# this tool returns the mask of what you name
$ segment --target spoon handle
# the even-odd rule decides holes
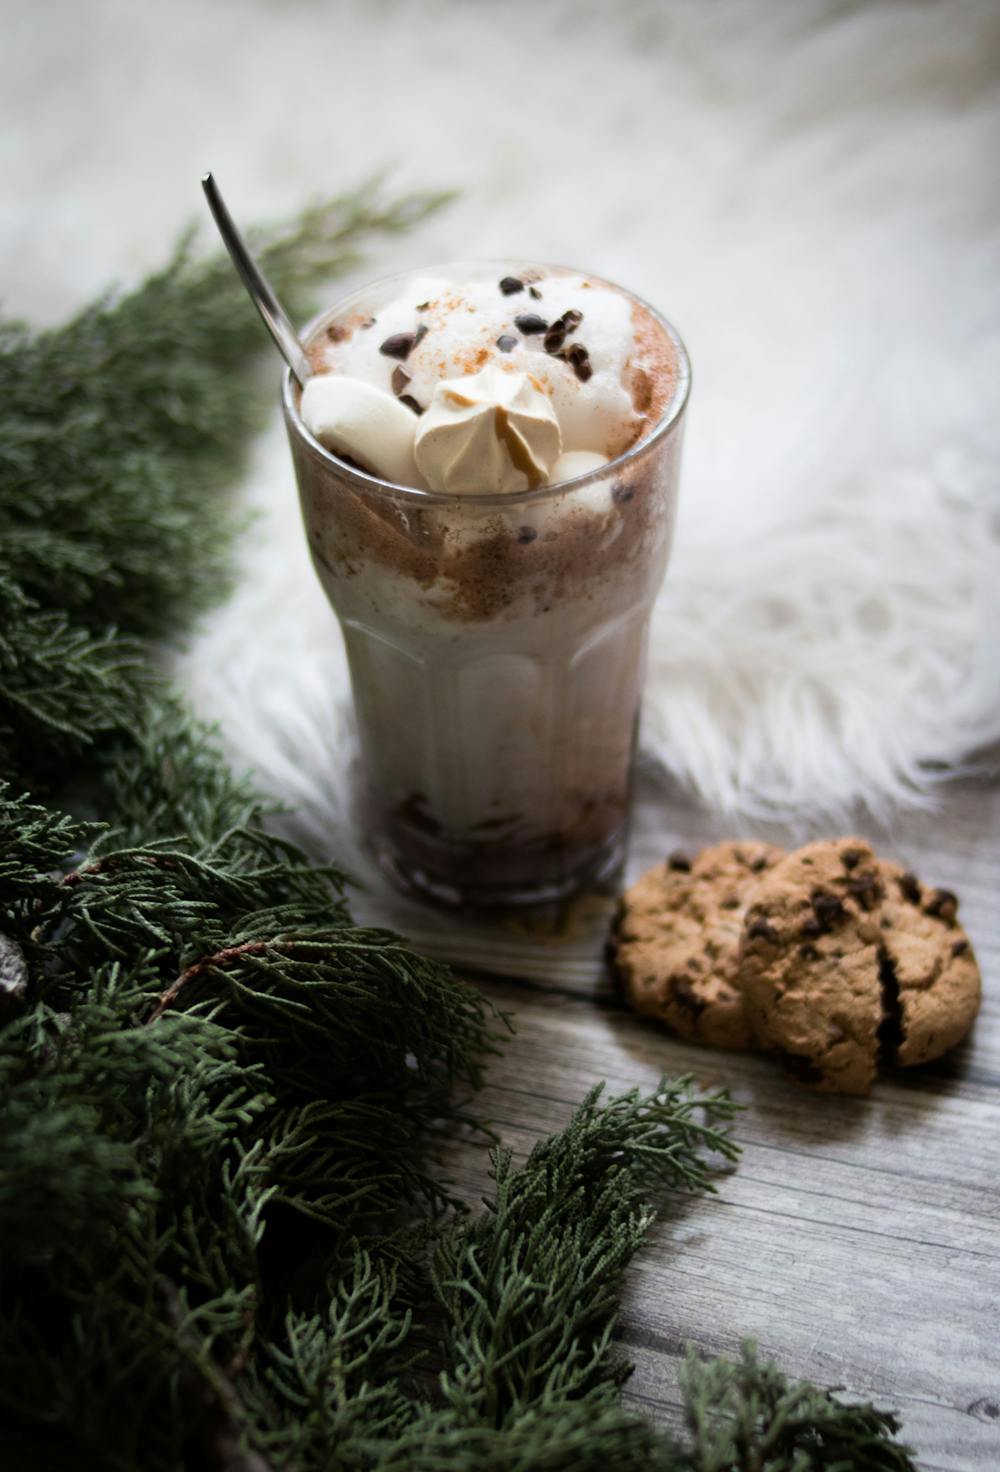
[[[211,173],[207,171],[202,178],[202,186],[211,212],[236,269],[275,342],[299,383],[303,386],[311,375],[310,364],[297,333],[249,251],[232,218]]]

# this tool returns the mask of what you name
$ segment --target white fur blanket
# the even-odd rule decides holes
[[[1000,12],[995,4],[838,3],[834,0],[533,1],[388,0],[367,4],[176,0],[136,8],[111,0],[27,7],[5,1],[2,107],[8,160],[1,208],[6,306],[51,320],[116,278],[131,278],[160,260],[180,224],[200,209],[197,175],[211,165],[241,219],[293,208],[306,197],[348,185],[385,160],[400,160],[399,184],[460,186],[462,201],[419,234],[382,248],[371,272],[466,256],[521,255],[579,263],[631,286],[667,311],[685,336],[695,365],[678,538],[655,621],[643,736],[647,751],[719,809],[804,816],[864,800],[876,809],[925,799],[935,775],[1000,736],[1000,200],[995,171],[1000,142]],[[241,586],[180,662],[182,680],[265,790],[298,805],[318,848],[343,851],[345,669],[334,624],[306,562],[287,453],[277,427],[260,445],[244,493],[262,514],[243,544]]]

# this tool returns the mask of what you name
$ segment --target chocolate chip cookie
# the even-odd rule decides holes
[[[703,850],[692,862],[678,854],[648,872],[625,893],[620,904],[610,946],[611,961],[625,996],[634,1009],[663,1023],[686,1040],[734,1050],[752,1046],[753,1039],[744,1011],[738,976],[739,947],[744,908],[763,877],[783,856],[783,850],[761,842],[726,842]]]
[[[893,864],[878,860],[867,843],[851,838],[810,844],[787,856],[764,876],[744,916],[739,973],[748,1020],[759,1044],[779,1052],[794,1076],[823,1090],[867,1094],[880,1064],[928,1062],[954,1046],[969,1028],[979,1006],[980,976],[968,940],[956,922],[956,897],[945,891],[924,890],[915,877]]]

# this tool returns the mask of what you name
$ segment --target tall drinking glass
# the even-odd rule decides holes
[[[360,812],[377,859],[398,885],[449,904],[524,905],[564,898],[612,873],[623,859],[651,607],[665,571],[674,526],[683,420],[691,376],[685,348],[672,326],[638,298],[622,292],[659,344],[660,382],[649,387],[657,417],[630,449],[599,469],[560,484],[510,494],[446,495],[386,482],[338,457],[314,440],[299,415],[297,384],[286,374],[283,401],[308,543],[317,573],[340,622],[348,655],[360,745]],[[399,286],[394,277],[367,287],[335,305],[306,329],[307,346],[341,323],[375,311]],[[523,264],[478,263],[473,269],[517,273]]]

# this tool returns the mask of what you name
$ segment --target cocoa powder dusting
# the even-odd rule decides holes
[[[513,604],[528,601],[540,614],[562,599],[589,595],[606,577],[644,577],[649,553],[664,533],[658,476],[645,466],[631,467],[627,482],[634,495],[623,505],[616,504],[608,487],[607,510],[596,511],[575,503],[570,492],[561,511],[553,512],[553,527],[526,539],[522,515],[532,515],[532,508],[524,507],[478,520],[474,539],[448,532],[441,507],[392,497],[387,493],[355,488],[346,481],[335,483],[332,468],[298,447],[299,476],[309,524],[319,532],[325,560],[340,576],[361,576],[372,561],[425,588],[429,602],[442,614],[463,622],[491,620]],[[462,507],[453,513],[459,531],[464,530]]]
[[[634,342],[628,386],[637,412],[645,418],[639,434],[644,435],[662,417],[676,390],[678,375],[677,357],[673,344],[650,313],[638,303],[633,303],[632,318]]]

